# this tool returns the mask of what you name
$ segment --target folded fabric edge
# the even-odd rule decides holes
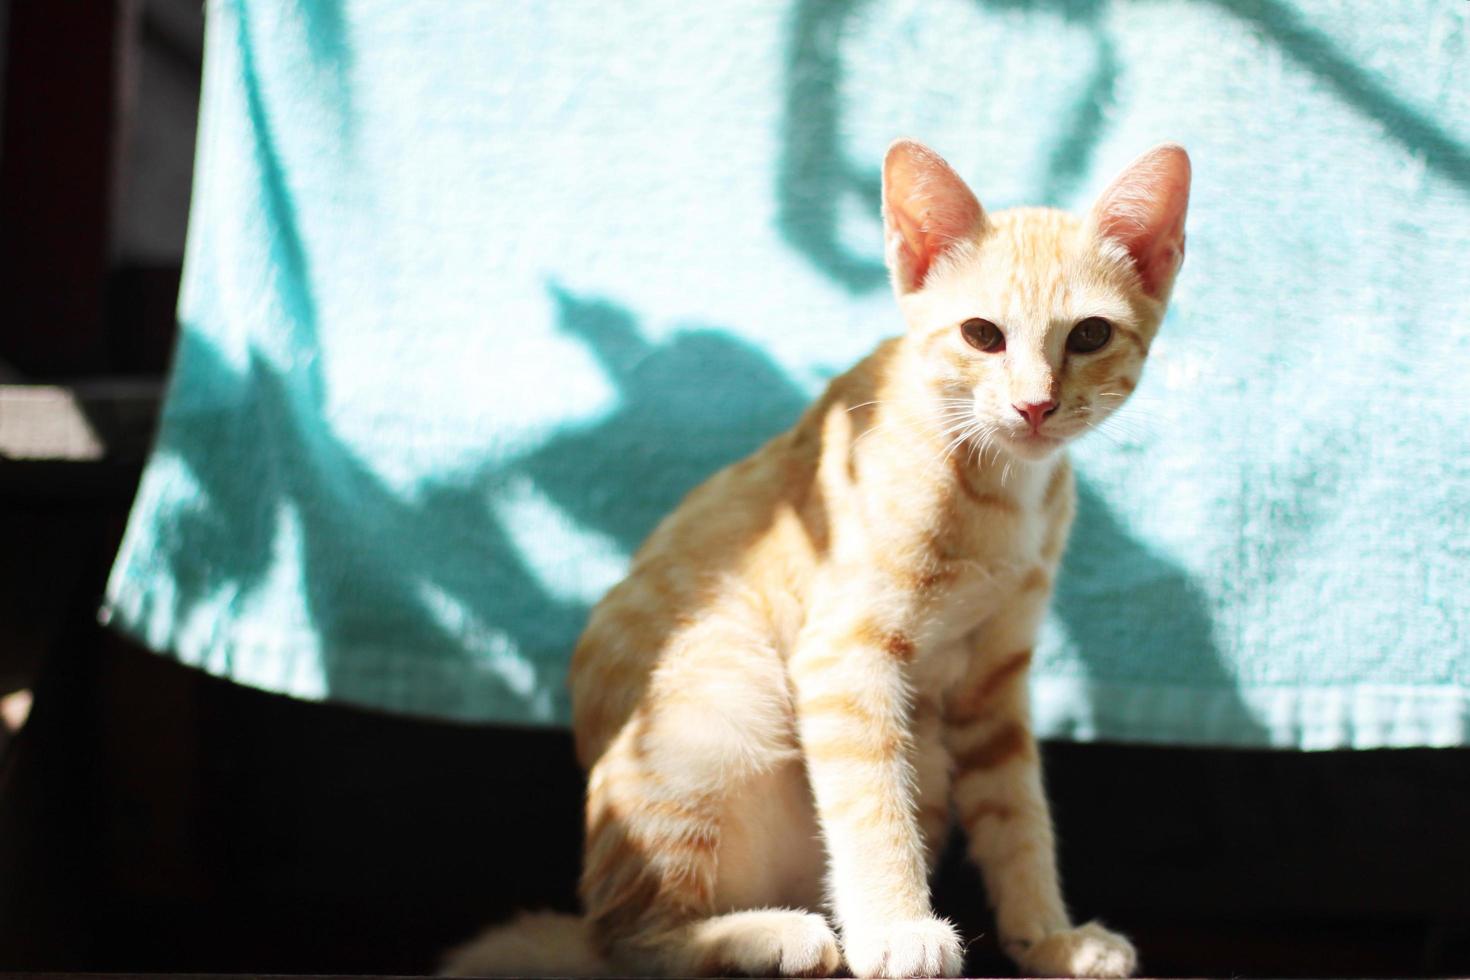
[[[531,727],[565,727],[571,706],[563,684],[538,683],[523,662],[496,662],[494,658],[440,657],[402,649],[374,650],[369,658],[335,658],[327,665],[314,637],[290,638],[282,635],[234,637],[175,623],[167,616],[148,616],[148,602],[128,586],[116,583],[98,610],[98,621],[153,653],[225,681],[306,702],[331,703],[429,721]]]
[[[1320,751],[1346,749],[1433,748],[1470,746],[1470,690],[1460,686],[1345,684],[1304,687],[1295,685],[1218,688],[1121,684],[1078,677],[1037,677],[1032,680],[1033,727],[1038,737],[1084,742],[1107,741],[1154,745]]]
[[[571,707],[559,666],[539,665],[509,649],[445,656],[429,651],[374,647],[371,657],[327,657],[315,635],[262,634],[242,636],[218,629],[218,620],[206,612],[179,622],[168,596],[141,583],[126,562],[114,570],[98,618],[152,651],[232,682],[307,701],[334,702],[433,720],[546,727],[565,726]],[[1307,750],[1363,749],[1470,746],[1470,690],[1463,686],[1358,684],[1202,687],[1124,683],[1073,676],[1040,675],[1031,680],[1033,728],[1038,737],[1077,742],[1110,741],[1145,745]]]

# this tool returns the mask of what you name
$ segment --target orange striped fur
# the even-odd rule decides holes
[[[847,966],[857,977],[958,975],[961,938],[930,910],[927,873],[956,813],[984,875],[1002,941],[1029,975],[1126,976],[1136,963],[1128,941],[1093,924],[1073,927],[1059,895],[1049,820],[1027,708],[1026,672],[1076,505],[1071,472],[1060,446],[1107,416],[1136,384],[1179,261],[1188,166],[1182,150],[1164,145],[1134,162],[1085,218],[1037,208],[987,215],[951,169],[924,146],[899,141],[884,164],[887,258],[908,329],[834,382],[792,429],[700,486],[648,537],[626,578],[598,604],[575,651],[571,677],[578,754],[589,772],[583,895],[591,944],[609,970],[633,974],[805,975]],[[1112,337],[1096,351],[1077,353],[1067,345],[1073,326],[1091,316],[1108,320]],[[981,317],[1004,331],[1005,350],[987,353],[967,343],[960,324]],[[1056,403],[1035,433],[1015,405]]]

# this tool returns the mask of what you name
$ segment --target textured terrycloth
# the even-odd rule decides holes
[[[991,208],[1031,202],[1082,208],[1124,162],[1161,138],[1183,141],[1196,163],[1188,261],[1143,383],[1123,421],[1077,447],[1082,507],[1034,686],[1039,731],[1059,737],[1307,748],[1470,743],[1470,84],[1470,4],[1211,2],[732,2],[236,3],[210,4],[205,90],[178,353],[165,418],[109,588],[105,617],[149,645],[212,672],[281,692],[463,719],[564,722],[564,665],[587,611],[652,524],[701,478],[785,427],[819,386],[900,326],[881,266],[876,166],[892,136],[915,135],[945,153]]]

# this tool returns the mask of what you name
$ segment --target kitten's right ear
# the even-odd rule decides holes
[[[885,256],[897,292],[901,295],[919,289],[936,258],[958,242],[977,237],[985,228],[985,215],[976,197],[952,168],[935,152],[917,141],[899,139],[890,146],[883,163],[883,213],[885,233]]]

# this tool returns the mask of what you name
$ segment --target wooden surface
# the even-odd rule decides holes
[[[141,464],[150,445],[162,397],[162,382],[156,379],[120,378],[70,384],[0,384],[0,460],[11,462],[99,463],[108,461],[136,465]]]
[[[155,378],[120,378],[61,385],[0,383],[0,492],[5,502],[34,501],[52,504],[89,499],[104,507],[130,499],[154,436],[163,383]]]

